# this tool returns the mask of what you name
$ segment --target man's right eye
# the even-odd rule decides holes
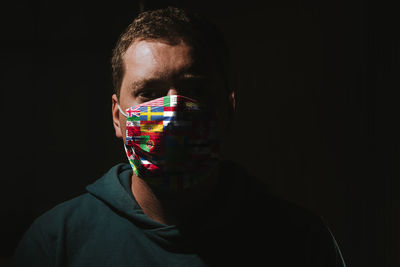
[[[140,98],[140,100],[144,102],[147,101],[157,98],[157,93],[155,91],[149,90],[142,90],[137,93],[136,97]]]

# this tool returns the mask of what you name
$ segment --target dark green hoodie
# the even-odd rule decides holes
[[[344,266],[337,245],[329,231],[319,218],[304,210],[266,194],[255,180],[233,164],[224,164],[219,186],[212,198],[199,209],[198,216],[180,225],[170,226],[157,223],[144,214],[131,192],[130,187],[131,169],[128,164],[118,164],[101,178],[87,188],[87,193],[57,206],[36,219],[21,241],[15,253],[13,265],[18,266],[228,266],[236,265],[291,266]]]

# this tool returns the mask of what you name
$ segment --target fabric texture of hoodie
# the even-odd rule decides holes
[[[37,218],[25,234],[16,250],[12,266],[179,266],[235,266],[239,265],[286,266],[345,266],[335,240],[320,218],[305,210],[266,194],[259,183],[235,164],[229,163],[222,166],[219,186],[212,198],[212,211],[205,202],[197,217],[183,225],[164,225],[153,220],[146,215],[136,201],[131,191],[131,180],[132,170],[128,164],[119,164],[110,169],[103,177],[87,187],[87,193],[59,205]]]

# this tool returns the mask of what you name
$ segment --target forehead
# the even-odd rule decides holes
[[[194,66],[193,50],[191,46],[182,41],[172,43],[159,40],[140,40],[134,42],[127,50],[124,56],[124,62],[125,76],[131,79],[155,76],[161,77],[162,76],[168,77],[169,76],[178,74],[183,71],[187,70]]]

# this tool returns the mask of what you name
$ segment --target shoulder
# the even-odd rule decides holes
[[[82,221],[87,221],[88,211],[95,211],[97,206],[102,204],[97,200],[86,193],[70,200],[64,202],[56,206],[43,214],[36,219],[25,233],[18,246],[14,254],[13,266],[54,266],[58,249],[59,251],[59,246],[69,233],[85,225]]]
[[[71,229],[78,225],[81,229],[84,224],[90,227],[96,220],[100,220],[106,217],[111,213],[115,213],[112,207],[113,203],[109,202],[119,195],[122,187],[119,183],[117,178],[120,174],[120,173],[130,169],[129,164],[118,164],[113,167],[105,174],[100,178],[86,187],[87,192],[57,205],[43,214],[34,221],[33,226],[36,227],[45,227],[47,232],[51,232],[58,231],[62,228],[67,229]],[[103,198],[108,195],[109,201],[107,201]]]
[[[293,224],[297,224],[297,227],[304,227],[311,224],[321,224],[322,222],[321,217],[310,210],[287,200],[273,193],[266,182],[250,174],[241,166],[235,163],[229,162],[224,162],[223,166],[224,170],[224,175],[225,185],[230,184],[231,190],[233,195],[232,198],[235,198],[237,202],[245,206],[244,210],[252,214],[257,217],[259,216],[273,218],[276,220],[283,220]]]
[[[312,211],[284,199],[272,193],[266,184],[239,168],[234,171],[235,175],[236,191],[235,196],[239,199],[240,207],[237,212],[240,221],[239,224],[246,229],[246,235],[256,237],[257,241],[264,246],[259,251],[260,255],[265,251],[272,252],[269,260],[279,262],[282,266],[286,266],[283,262],[288,264],[292,261],[297,262],[297,266],[335,266],[335,262],[340,262],[340,252],[332,234],[320,216]],[[292,255],[289,258],[283,255]],[[336,266],[343,266],[339,264]]]
[[[89,194],[86,193],[72,199],[59,204],[46,212],[34,220],[30,227],[25,234],[22,243],[28,239],[37,241],[34,242],[41,242],[48,245],[50,250],[52,244],[78,227],[86,226],[89,221],[89,215],[97,212],[104,204]]]
[[[223,176],[222,176],[224,187],[230,187],[229,191],[232,193],[232,199],[235,199],[238,204],[240,203],[245,206],[245,210],[256,216],[267,216],[272,215],[277,219],[285,219],[298,224],[308,224],[321,222],[319,216],[307,209],[289,201],[273,193],[266,182],[250,174],[241,166],[232,162],[223,162]]]
[[[34,221],[33,226],[39,226],[43,225],[47,229],[52,229],[57,225],[61,225],[73,221],[90,210],[97,208],[95,207],[102,204],[94,198],[90,194],[86,193],[79,196],[69,200],[61,203],[49,210],[40,216]]]
[[[321,232],[319,233],[330,237],[327,229],[320,215],[306,208],[285,199],[271,192],[266,184],[258,179],[249,175],[246,179],[245,186],[246,190],[243,197],[245,203],[248,208],[248,212],[252,214],[265,224],[265,221],[277,231],[281,230],[293,237],[296,235],[309,235],[312,233]]]

